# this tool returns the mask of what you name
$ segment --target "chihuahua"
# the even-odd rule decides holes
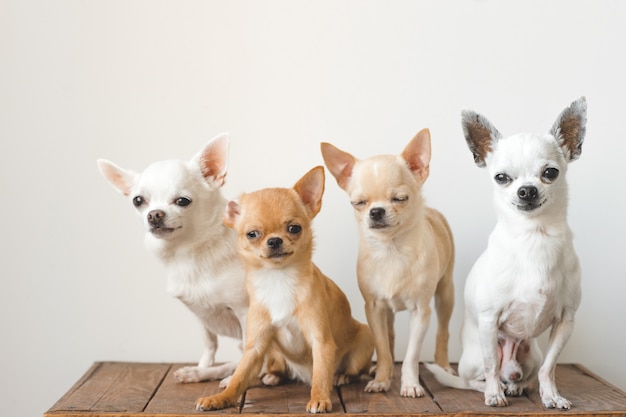
[[[236,361],[215,366],[215,355],[218,345],[218,335],[241,340],[248,306],[248,298],[245,288],[245,270],[236,252],[236,237],[233,231],[223,225],[221,216],[227,203],[220,190],[226,178],[229,134],[221,134],[213,139],[189,161],[170,160],[155,162],[140,173],[123,169],[109,161],[101,159],[97,161],[100,172],[115,188],[129,198],[141,216],[146,231],[145,243],[165,265],[168,281],[168,291],[183,302],[201,321],[204,331],[205,347],[198,365],[179,369],[174,373],[178,382],[192,382],[225,378],[231,375],[236,367]]]
[[[387,391],[390,387],[393,369],[394,331],[394,312],[408,310],[410,314],[409,338],[407,352],[402,366],[401,395],[407,397],[421,397],[426,393],[419,382],[419,361],[421,349],[431,316],[430,303],[434,296],[438,322],[435,361],[452,373],[448,358],[448,328],[454,304],[454,287],[453,283],[454,249],[452,234],[443,214],[425,205],[421,189],[429,174],[431,150],[429,129],[422,129],[407,145],[401,155],[381,155],[361,160],[327,143],[320,144],[326,166],[336,179],[339,186],[348,193],[361,231],[357,267],[358,284],[364,298],[367,319],[375,338],[377,361],[374,379],[366,385],[365,392]]]
[[[368,327],[352,318],[349,302],[338,286],[321,272],[312,261],[313,242],[312,221],[320,209],[324,185],[324,168],[319,166],[306,173],[292,189],[280,188],[266,189],[243,195],[239,202],[229,201],[224,217],[225,224],[235,229],[238,236],[238,250],[246,268],[246,282],[250,303],[247,319],[246,342],[243,356],[226,390],[213,396],[198,399],[195,407],[199,410],[214,410],[233,406],[261,368],[264,354],[273,347],[285,355],[288,374],[311,385],[311,396],[306,408],[309,413],[331,412],[330,394],[333,386],[347,383],[369,370],[374,349],[374,341]]]
[[[538,379],[541,401],[547,408],[570,409],[571,403],[559,394],[555,381],[555,369],[559,355],[573,331],[574,316],[581,299],[580,268],[567,218],[568,189],[566,181],[567,164],[579,158],[586,129],[586,100],[581,98],[561,112],[548,134],[519,134],[504,138],[485,117],[472,111],[462,112],[462,124],[466,140],[478,166],[487,168],[493,181],[497,224],[490,236],[487,248],[474,265],[467,279],[465,289],[465,311],[462,335],[463,352],[459,364],[459,377],[447,375],[435,365],[428,367],[444,385],[484,391],[485,405],[504,406],[508,404],[506,396],[521,395],[525,388],[533,389]],[[551,330],[544,362],[536,340],[550,326]]]

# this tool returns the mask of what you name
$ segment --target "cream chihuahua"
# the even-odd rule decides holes
[[[236,230],[238,237],[238,248],[247,270],[246,285],[250,299],[244,355],[226,390],[213,396],[198,399],[196,406],[197,410],[213,410],[233,406],[261,369],[264,354],[272,347],[284,354],[290,375],[311,384],[311,396],[305,410],[312,413],[329,412],[332,406],[330,396],[333,384],[340,385],[368,371],[374,348],[373,338],[368,327],[352,318],[348,300],[336,284],[320,272],[312,261],[313,242],[312,221],[320,209],[324,185],[324,171],[322,166],[313,169],[300,179],[292,189],[278,188],[266,189],[243,195],[238,203],[233,201],[228,204],[224,219],[225,223]]]
[[[568,189],[566,179],[568,163],[579,158],[586,128],[586,100],[581,98],[562,111],[548,134],[519,134],[504,138],[485,117],[471,111],[462,112],[462,124],[466,140],[478,166],[487,167],[494,186],[494,198],[498,221],[490,236],[487,248],[474,265],[467,279],[465,289],[465,311],[462,335],[463,351],[459,364],[459,377],[448,375],[435,365],[428,366],[438,379],[447,386],[484,391],[486,406],[504,406],[508,403],[505,395],[521,395],[525,388],[534,388],[538,378],[540,396],[546,408],[570,409],[571,403],[559,394],[555,381],[557,359],[573,330],[575,313],[580,303],[581,293],[579,261],[574,251],[572,233],[567,222]],[[535,339],[551,326],[545,361]]]
[[[410,321],[408,348],[402,367],[401,395],[407,397],[422,397],[425,392],[419,382],[419,361],[421,349],[431,316],[430,302],[434,296],[438,322],[435,362],[452,372],[448,359],[448,327],[454,304],[453,270],[454,262],[453,238],[449,226],[441,213],[425,206],[421,188],[429,173],[431,151],[429,130],[423,129],[408,144],[401,155],[381,155],[361,160],[327,143],[320,144],[325,164],[337,180],[338,185],[348,193],[360,228],[360,240],[357,269],[359,287],[364,298],[367,319],[375,338],[377,359],[375,377],[364,389],[369,392],[387,391],[390,387],[393,369],[394,329],[394,312],[409,309]]]
[[[180,382],[192,382],[229,377],[236,367],[236,361],[215,366],[215,355],[218,345],[217,335],[241,340],[248,306],[248,299],[245,289],[245,270],[235,250],[236,237],[233,231],[223,225],[221,216],[227,203],[220,190],[226,178],[229,137],[227,133],[214,138],[196,155],[189,161],[170,160],[155,162],[140,173],[123,169],[106,160],[98,159],[98,166],[103,176],[118,190],[128,197],[139,212],[146,230],[145,243],[165,265],[168,281],[168,291],[183,302],[200,320],[204,329],[205,348],[197,366],[182,368],[176,371],[175,378]]]

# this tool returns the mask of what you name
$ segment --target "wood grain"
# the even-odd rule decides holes
[[[195,402],[197,398],[220,392],[218,381],[200,383],[180,384],[175,382],[173,372],[184,364],[124,363],[120,362],[97,362],[45,413],[44,417],[183,417],[201,414],[227,416],[253,415],[291,417],[311,416],[305,410],[310,394],[310,387],[301,383],[290,383],[274,387],[254,386],[243,395],[241,406],[211,412],[199,412],[195,410]],[[365,393],[364,388],[369,379],[365,378],[352,384],[335,388],[332,415],[340,414],[352,417],[363,416],[445,416],[449,417],[478,416],[519,416],[534,417],[557,416],[583,416],[587,417],[626,416],[626,393],[612,386],[579,365],[558,365],[557,370],[557,385],[562,395],[572,401],[573,407],[570,411],[549,410],[544,408],[537,393],[509,399],[510,406],[498,408],[484,406],[483,393],[464,390],[457,390],[441,386],[424,367],[420,364],[420,380],[428,394],[422,398],[405,398],[400,396],[400,365],[396,364],[392,386],[388,393]]]

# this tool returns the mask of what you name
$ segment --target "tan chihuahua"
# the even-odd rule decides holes
[[[422,397],[425,393],[419,382],[419,356],[431,315],[430,302],[434,295],[438,322],[435,357],[435,362],[451,373],[448,357],[448,327],[454,303],[453,271],[454,261],[454,248],[452,235],[449,226],[441,213],[425,206],[421,192],[422,185],[428,176],[431,151],[429,129],[423,129],[408,144],[401,155],[381,155],[361,160],[327,143],[321,143],[321,151],[327,167],[336,179],[339,186],[349,194],[360,229],[360,240],[357,271],[359,286],[364,299],[367,319],[375,338],[377,358],[375,378],[367,384],[365,391],[372,392],[386,391],[390,388],[393,368],[394,333],[393,324],[395,311],[407,310],[411,313],[408,346],[402,368],[401,395],[407,397]]]
[[[247,317],[246,344],[243,356],[226,390],[219,394],[198,399],[196,406],[197,410],[215,410],[235,405],[241,395],[259,375],[265,354],[270,348],[280,350],[286,359],[289,375],[312,385],[311,398],[305,409],[312,413],[329,412],[332,407],[330,396],[333,385],[345,384],[369,370],[374,349],[374,341],[368,326],[352,318],[349,302],[338,286],[321,272],[312,262],[313,243],[312,220],[320,210],[325,180],[323,167],[319,166],[305,174],[292,189],[280,188],[266,189],[243,195],[239,203],[232,201],[227,206],[224,221],[226,225],[235,229],[238,236],[238,251],[246,266],[246,287],[251,301]]]

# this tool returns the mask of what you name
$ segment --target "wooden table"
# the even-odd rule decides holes
[[[246,392],[241,406],[213,412],[197,412],[194,407],[196,399],[219,391],[218,382],[179,384],[175,382],[172,374],[177,368],[190,364],[105,362],[96,362],[85,374],[44,416],[49,417],[68,416],[157,416],[161,417],[188,416],[199,414],[229,416],[248,414],[292,416],[310,416],[305,410],[310,388],[304,384],[294,383],[272,387],[253,387]],[[419,399],[399,397],[400,364],[396,366],[393,384],[388,393],[367,393],[363,391],[366,380],[337,388],[333,397],[333,414],[353,416],[482,416],[626,416],[626,394],[593,374],[580,365],[559,365],[557,369],[557,384],[561,394],[574,403],[570,411],[549,410],[542,406],[537,393],[515,398],[509,398],[509,406],[501,408],[486,407],[483,403],[483,394],[478,392],[457,390],[441,386],[422,365],[420,369],[421,380],[429,395]]]

